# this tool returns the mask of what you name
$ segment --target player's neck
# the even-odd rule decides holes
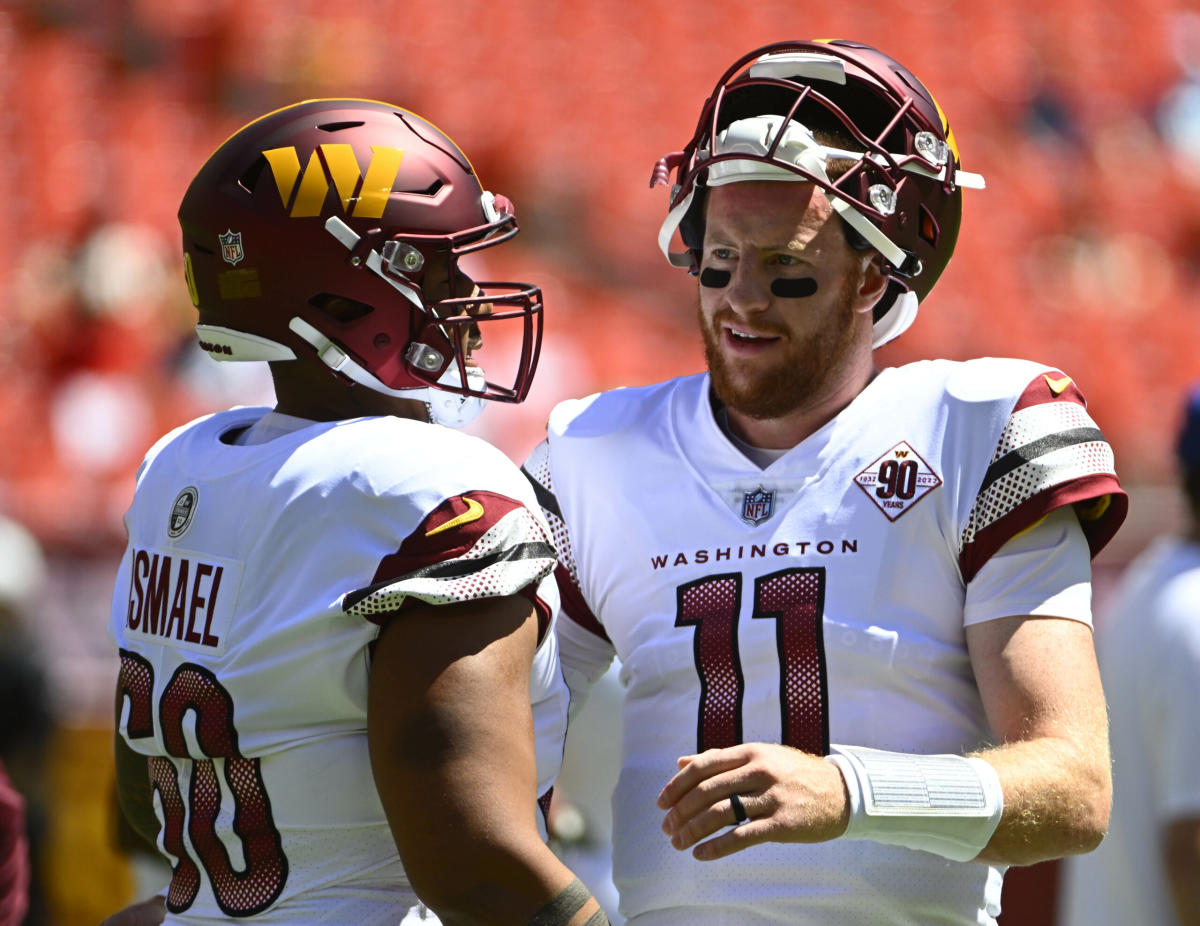
[[[851,403],[866,387],[878,372],[872,366],[838,383],[836,388],[828,390],[818,399],[777,418],[753,418],[732,408],[726,408],[728,425],[734,435],[752,447],[764,449],[791,449],[823,427]]]

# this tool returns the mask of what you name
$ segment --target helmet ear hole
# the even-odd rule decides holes
[[[921,203],[920,210],[919,233],[922,239],[932,246],[936,247],[939,235],[938,226],[936,220],[928,208]]]
[[[321,293],[311,298],[308,303],[341,324],[345,324],[366,316],[374,311],[374,306],[347,297],[326,293]]]

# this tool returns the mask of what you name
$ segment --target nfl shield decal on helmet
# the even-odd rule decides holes
[[[757,525],[770,518],[773,513],[774,500],[775,494],[774,490],[767,491],[760,485],[755,490],[744,493],[741,516],[743,520],[752,525]]]
[[[228,230],[218,235],[223,258],[226,262],[234,266],[245,258],[242,242],[242,233]]]
[[[185,487],[177,496],[171,510],[168,525],[168,535],[172,538],[178,538],[187,530],[191,523],[194,515],[198,499],[198,491],[194,486]]]
[[[907,442],[902,441],[866,467],[855,479],[856,483],[890,520],[895,520],[923,497],[942,483],[941,479],[913,449]]]

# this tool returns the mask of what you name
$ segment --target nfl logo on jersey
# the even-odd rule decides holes
[[[242,245],[242,234],[229,231],[218,235],[224,260],[234,266],[245,257]]]
[[[751,525],[757,525],[770,518],[773,513],[774,491],[766,491],[761,485],[754,490],[744,493],[741,518]]]

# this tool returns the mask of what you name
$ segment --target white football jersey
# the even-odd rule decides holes
[[[560,404],[551,415],[547,439],[525,464],[557,536],[564,615],[559,628],[564,668],[593,679],[616,653],[626,687],[621,771],[613,798],[614,872],[624,915],[646,924],[878,924],[987,923],[997,914],[1003,870],[871,842],[839,840],[813,845],[767,843],[709,863],[670,848],[655,801],[682,756],[742,742],[776,742],[824,756],[832,742],[914,753],[962,753],[987,746],[990,734],[965,645],[965,625],[1008,615],[1039,613],[1044,592],[1017,587],[971,596],[971,580],[1003,543],[1060,506],[1074,505],[1093,553],[1117,530],[1127,503],[1115,476],[1111,451],[1069,377],[1054,369],[1022,361],[989,359],[961,363],[930,361],[882,371],[837,418],[763,469],[746,460],[715,421],[707,374]],[[1061,616],[1090,620],[1086,595],[1081,608]]]
[[[1109,832],[1097,850],[1063,860],[1058,922],[1062,926],[1179,926],[1164,854],[1164,832],[1171,822],[1200,816],[1200,737],[1195,712],[1200,700],[1200,543],[1175,537],[1159,537],[1130,564],[1097,629],[1097,650],[1102,681],[1108,698],[1114,794]]]
[[[367,750],[366,715],[370,649],[384,619],[411,598],[435,604],[522,593],[536,603],[544,627],[530,677],[540,795],[549,791],[560,766],[568,697],[550,625],[558,603],[550,534],[529,484],[503,454],[480,440],[442,427],[390,417],[319,423],[254,446],[232,445],[228,437],[255,423],[266,409],[240,408],[197,420],[159,440],[140,467],[135,498],[126,518],[129,543],[116,581],[110,627],[122,657],[116,704],[120,734],[147,762],[160,823],[159,846],[174,870],[167,897],[168,922],[195,923],[250,917],[256,922],[394,924],[417,902],[408,884],[373,781]]]

